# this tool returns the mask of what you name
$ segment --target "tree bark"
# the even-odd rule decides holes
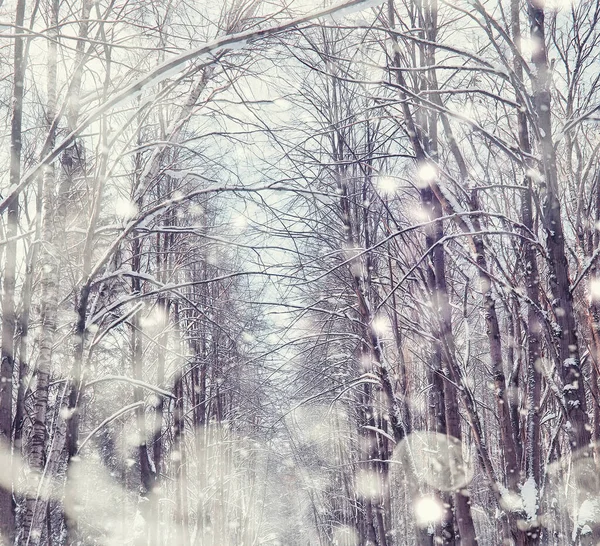
[[[173,415],[174,436],[173,447],[175,469],[176,481],[176,507],[175,511],[176,519],[176,545],[186,546],[190,543],[189,534],[189,504],[187,491],[188,489],[187,456],[185,441],[184,380],[183,370],[176,378],[174,392],[176,397]],[[174,317],[177,339],[181,340],[179,306],[175,302]]]
[[[7,213],[6,244],[1,306],[2,312],[0,366],[0,449],[10,449],[12,439],[14,354],[14,338],[16,326],[15,298],[18,222],[19,220],[19,199],[16,195],[9,203]],[[19,184],[21,175],[22,130],[25,61],[24,54],[24,39],[20,36],[23,32],[25,9],[25,0],[19,0],[16,7],[15,18],[15,40],[14,49],[12,102],[11,109],[10,172],[9,177],[11,186]],[[11,487],[0,487],[0,536],[11,542],[15,536],[15,515]]]
[[[41,237],[43,242],[40,258],[44,265],[41,275],[41,326],[38,339],[39,355],[34,375],[35,380],[33,423],[29,440],[30,445],[28,460],[31,470],[38,475],[40,480],[44,480],[43,471],[46,464],[47,416],[54,336],[56,328],[58,297],[59,267],[60,255],[56,246],[55,202],[54,193],[56,182],[55,166],[50,164],[45,167],[43,178],[44,189],[42,231]],[[56,30],[58,22],[59,0],[49,0],[48,7],[51,15],[52,39],[48,41],[47,80],[47,90],[48,98],[46,116],[46,127],[48,131],[48,141],[52,147],[55,139],[55,128],[53,122],[56,114],[57,84],[57,57]],[[41,496],[28,496],[26,500],[25,513],[23,517],[23,540],[29,545],[35,546],[40,543],[46,511],[45,487],[41,487]]]
[[[534,243],[525,240],[524,250],[527,303],[527,355],[526,390],[527,412],[525,438],[525,472],[527,479],[533,479],[538,500],[542,477],[540,449],[540,408],[542,380],[542,332],[543,326],[539,314],[541,309],[540,298],[540,275],[537,260],[537,250]],[[533,209],[533,181],[531,176],[526,175],[523,184],[524,188],[521,197],[521,221],[531,236],[535,232]],[[517,113],[519,146],[524,154],[531,154],[531,146],[524,104],[522,109]],[[522,38],[520,24],[520,8],[518,0],[511,0],[511,27],[513,42],[517,44],[521,43]],[[539,543],[540,536],[539,521],[530,522],[531,528],[529,534],[531,544]],[[513,63],[515,74],[520,82],[523,78],[523,68],[520,60],[516,56]]]
[[[546,185],[546,193],[543,205],[543,224],[546,234],[546,244],[548,252],[548,266],[550,273],[550,288],[553,299],[552,305],[557,325],[556,339],[560,361],[559,374],[563,382],[563,395],[567,406],[568,418],[567,432],[573,452],[581,450],[580,456],[589,457],[590,438],[583,379],[580,364],[580,355],[572,293],[570,289],[569,268],[565,248],[565,240],[562,222],[556,156],[552,134],[551,111],[551,74],[548,62],[545,40],[545,16],[543,6],[534,0],[528,0],[529,18],[531,35],[536,44],[531,57],[536,70],[533,85],[533,97],[536,119],[535,134],[539,143],[540,159],[540,169]]]

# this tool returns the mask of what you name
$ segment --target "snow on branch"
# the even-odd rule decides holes
[[[124,414],[130,411],[132,411],[144,405],[146,403],[144,401],[140,401],[128,405],[120,409],[104,420],[96,427],[91,431],[81,443],[78,448],[78,452],[80,452],[90,439],[99,431],[108,424]]]
[[[151,391],[162,396],[174,399],[176,398],[174,394],[169,391],[160,388],[140,380],[138,380],[124,376],[113,375],[109,375],[101,378],[90,381],[84,386],[89,387],[102,382],[109,381],[117,381],[129,383],[135,386],[141,387]]]

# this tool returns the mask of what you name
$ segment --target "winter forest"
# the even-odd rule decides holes
[[[0,0],[0,495],[1,546],[463,546],[600,545],[600,0]]]

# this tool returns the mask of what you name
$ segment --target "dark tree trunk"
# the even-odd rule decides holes
[[[16,195],[8,205],[7,218],[5,258],[1,307],[2,307],[0,382],[0,449],[10,449],[12,433],[12,411],[14,362],[14,338],[16,326],[15,305],[14,301],[15,295],[17,241],[19,212],[19,202]],[[15,42],[14,49],[12,105],[11,119],[10,164],[10,184],[14,186],[19,184],[21,175],[22,125],[25,61],[24,54],[24,39],[20,36],[23,32],[25,8],[25,0],[19,0],[16,7],[15,18]],[[15,535],[15,518],[11,487],[0,487],[0,536],[12,541]]]

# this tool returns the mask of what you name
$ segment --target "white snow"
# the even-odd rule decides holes
[[[538,507],[538,501],[537,503],[538,495],[537,487],[533,477],[529,477],[521,487],[520,485],[521,492],[522,504],[528,520],[533,520],[536,518]]]
[[[566,367],[572,367],[577,366],[577,362],[575,358],[571,357],[568,358],[563,361],[563,366]]]
[[[574,541],[577,539],[577,534],[585,535],[591,533],[591,529],[588,523],[592,523],[593,524],[600,521],[600,498],[593,499],[586,499],[581,505],[578,511],[576,523],[574,527],[572,537]]]
[[[497,484],[497,486],[501,496],[500,502],[502,509],[508,512],[517,512],[523,510],[523,505],[521,497],[515,493],[508,490],[505,486],[501,484]]]
[[[248,43],[248,39],[241,39],[230,43],[226,45],[224,49],[231,50],[240,50],[244,48]]]
[[[341,17],[345,17],[354,13],[363,11],[369,8],[373,8],[378,6],[383,3],[383,0],[364,0],[366,1],[337,10],[333,15],[337,18]]]
[[[600,520],[600,499],[594,499],[592,500],[586,499],[581,505],[579,509],[578,514],[577,522],[580,527],[582,527],[587,523],[592,523],[596,522]]]
[[[592,302],[596,302],[600,301],[600,277],[595,277],[590,280],[589,286],[590,298]]]
[[[174,179],[182,179],[189,175],[191,171],[187,170],[175,170],[167,169],[169,170],[165,170],[165,175],[166,175]]]

